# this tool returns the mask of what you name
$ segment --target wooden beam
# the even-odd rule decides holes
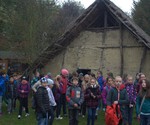
[[[139,72],[142,72],[142,68],[144,65],[145,60],[147,53],[147,47],[145,45],[141,59],[139,70]]]
[[[123,74],[124,62],[123,48],[123,27],[121,23],[119,24],[120,28],[120,76],[124,75]]]
[[[107,29],[107,11],[105,11],[104,14],[104,26],[103,39],[102,43],[105,43],[106,34],[107,30],[106,27]]]

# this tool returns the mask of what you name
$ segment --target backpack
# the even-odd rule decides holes
[[[111,105],[113,106],[107,106],[106,108],[105,117],[105,121],[106,125],[118,125],[120,120],[121,120],[121,114],[119,105],[113,104]]]

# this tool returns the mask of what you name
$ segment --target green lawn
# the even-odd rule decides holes
[[[36,125],[36,121],[34,112],[33,108],[32,110],[30,105],[29,108],[30,116],[27,117],[23,116],[25,115],[25,112],[23,112],[23,115],[21,119],[18,119],[17,117],[18,113],[18,109],[11,114],[8,114],[7,112],[7,108],[5,104],[3,104],[3,114],[0,118],[0,125]],[[100,110],[98,118],[95,123],[95,125],[105,125],[104,120],[104,113],[105,112],[101,111]],[[64,117],[63,120],[54,120],[54,124],[52,125],[68,125],[68,117]],[[79,120],[79,125],[86,125],[86,117],[84,118],[80,117]],[[133,121],[133,125],[138,125],[138,123],[134,118]]]

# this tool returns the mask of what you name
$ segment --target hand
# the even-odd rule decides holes
[[[133,104],[130,104],[129,107],[132,108],[133,106]]]
[[[74,106],[75,107],[77,108],[78,106],[79,105],[75,103]]]
[[[114,101],[114,104],[118,104],[118,101]]]
[[[140,113],[137,117],[138,121],[140,121]]]
[[[24,93],[24,90],[21,90],[22,93]]]

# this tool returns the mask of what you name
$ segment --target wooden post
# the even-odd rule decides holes
[[[121,23],[119,24],[120,28],[120,59],[121,57],[120,64],[120,76],[124,75],[123,74],[124,62],[123,48],[123,28]]]
[[[146,46],[145,45],[141,59],[139,71],[140,73],[142,70],[143,65],[144,67],[145,57],[146,59],[147,50]]]
[[[105,43],[105,40],[107,28],[107,11],[105,11],[104,14],[104,27],[103,40],[102,42]]]

